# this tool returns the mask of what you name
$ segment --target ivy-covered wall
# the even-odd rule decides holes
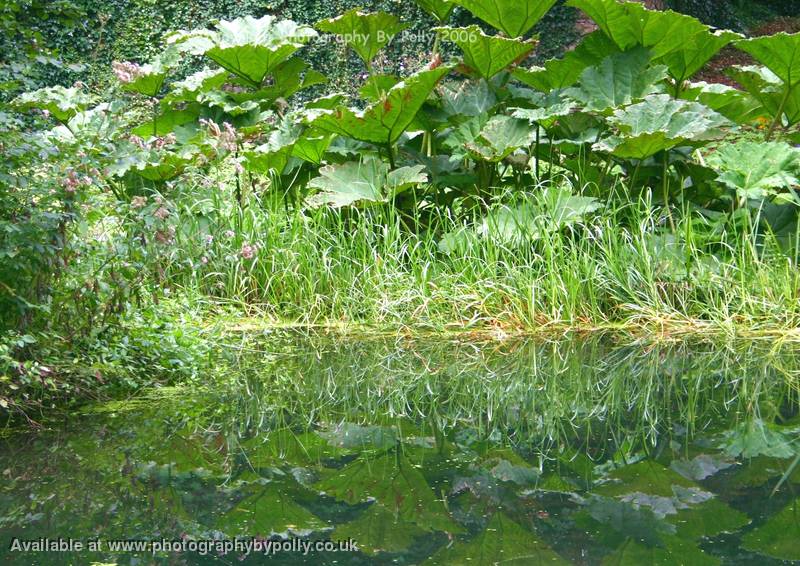
[[[386,71],[396,72],[414,66],[430,52],[429,30],[436,23],[422,12],[412,0],[72,0],[85,16],[72,28],[54,27],[46,33],[48,42],[59,50],[63,60],[87,65],[86,80],[96,82],[108,81],[110,64],[114,60],[130,60],[142,62],[157,52],[165,33],[177,29],[189,29],[208,26],[216,19],[230,19],[244,15],[260,16],[271,14],[305,23],[313,23],[321,19],[335,16],[356,6],[367,11],[383,10],[397,15],[413,26],[385,50],[382,63]],[[559,3],[540,24],[541,43],[538,51],[539,57],[548,58],[560,53],[564,47],[578,39],[575,30],[576,11]],[[363,69],[358,59],[341,48],[330,45],[310,46],[309,58],[316,68],[328,76],[335,87],[345,87]],[[479,23],[464,10],[456,9],[452,20],[457,24]],[[76,77],[64,76],[65,82]]]
[[[0,43],[0,83],[9,75],[28,74],[19,86],[27,89],[37,86],[36,82],[68,84],[77,80],[101,85],[111,80],[110,65],[113,60],[145,61],[158,51],[166,32],[208,26],[216,19],[230,19],[244,15],[261,16],[268,13],[306,23],[338,15],[351,8],[360,7],[367,11],[383,10],[397,15],[413,26],[385,50],[383,60],[377,62],[388,72],[396,72],[415,67],[430,52],[429,35],[422,34],[435,24],[410,0],[6,0],[0,2]],[[742,30],[758,21],[777,15],[797,15],[797,0],[666,0],[669,7],[695,16],[712,25]],[[542,39],[536,56],[543,59],[556,56],[579,38],[576,29],[577,12],[559,2],[536,28]],[[334,45],[310,45],[308,56],[316,68],[328,76],[334,89],[346,89],[355,81],[363,66],[355,56]],[[41,67],[35,74],[21,67],[11,70],[8,63],[16,59],[28,61],[33,40],[35,50],[45,46],[56,49],[58,60],[40,57]],[[478,23],[464,10],[456,8],[452,23],[463,25]]]

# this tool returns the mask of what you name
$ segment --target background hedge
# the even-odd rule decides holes
[[[396,14],[411,25],[410,33],[394,41],[386,51],[381,63],[387,72],[396,72],[413,67],[429,53],[430,46],[413,40],[435,24],[410,0],[6,0],[0,4],[0,82],[16,81],[20,90],[53,83],[68,84],[78,79],[101,86],[110,81],[110,63],[114,60],[145,61],[158,51],[165,33],[172,30],[206,27],[219,19],[229,19],[248,14],[256,16],[273,14],[307,23],[334,16],[354,7],[360,7],[368,11],[382,10]],[[670,0],[668,4],[671,8],[691,14],[712,25],[742,29],[756,21],[779,15],[795,15],[797,0]],[[542,38],[536,57],[545,59],[559,54],[578,39],[575,28],[577,13],[560,1],[535,30]],[[316,68],[327,75],[335,89],[347,89],[357,78],[363,67],[356,57],[337,47],[312,45],[307,55]],[[452,21],[459,25],[476,23],[466,11],[456,8]],[[27,64],[32,56],[41,64],[33,68]]]

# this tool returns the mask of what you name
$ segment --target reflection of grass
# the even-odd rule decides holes
[[[221,394],[231,423],[267,426],[314,427],[327,423],[350,422],[376,424],[401,420],[414,430],[421,426],[431,438],[465,426],[484,439],[497,432],[538,451],[582,440],[596,446],[629,444],[631,452],[656,446],[665,432],[682,426],[690,432],[730,418],[779,420],[782,407],[796,406],[800,395],[799,369],[791,346],[771,350],[769,345],[750,344],[726,347],[681,343],[616,347],[608,340],[541,342],[518,340],[476,343],[458,339],[433,341],[375,339],[363,342],[333,338],[295,341],[288,334],[283,348],[274,347],[278,340],[247,342],[234,381]],[[267,363],[257,351],[266,345],[272,358]]]

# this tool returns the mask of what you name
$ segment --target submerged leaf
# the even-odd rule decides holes
[[[422,564],[468,564],[478,566],[488,566],[500,564],[536,566],[541,565],[565,565],[569,563],[552,550],[534,533],[523,528],[502,512],[498,511],[492,517],[484,531],[467,542],[457,542],[449,547],[445,547]]]
[[[765,523],[745,535],[742,540],[743,547],[766,556],[789,561],[800,560],[800,514],[800,497],[792,502]]]
[[[317,488],[328,495],[351,504],[367,501],[374,498],[399,520],[413,523],[425,530],[439,530],[453,533],[461,530],[452,520],[445,507],[428,484],[422,473],[403,456],[399,456],[393,453],[386,453],[374,459],[361,458],[335,472],[317,484]]]
[[[382,552],[394,553],[406,550],[413,544],[416,538],[426,535],[427,531],[412,523],[399,518],[391,511],[381,504],[375,503],[368,508],[362,515],[353,521],[338,526],[331,535],[332,540],[344,540],[349,539],[356,540],[360,551],[375,554]]]

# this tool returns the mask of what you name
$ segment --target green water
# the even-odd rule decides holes
[[[723,347],[690,342],[661,345],[615,343],[613,339],[480,342],[457,340],[342,339],[272,334],[247,337],[230,350],[232,365],[189,386],[152,392],[135,400],[92,406],[42,431],[4,435],[0,442],[0,561],[15,564],[516,564],[783,564],[800,559],[800,465],[793,467],[800,451],[800,348],[766,343],[746,343]],[[313,541],[354,541],[358,551],[262,554],[267,541],[287,541],[297,548]],[[20,544],[61,538],[73,544],[99,541],[100,551],[37,552],[20,550]],[[121,539],[185,544],[176,551],[110,551],[109,542]],[[262,543],[262,552],[192,552],[190,544],[234,541]]]

